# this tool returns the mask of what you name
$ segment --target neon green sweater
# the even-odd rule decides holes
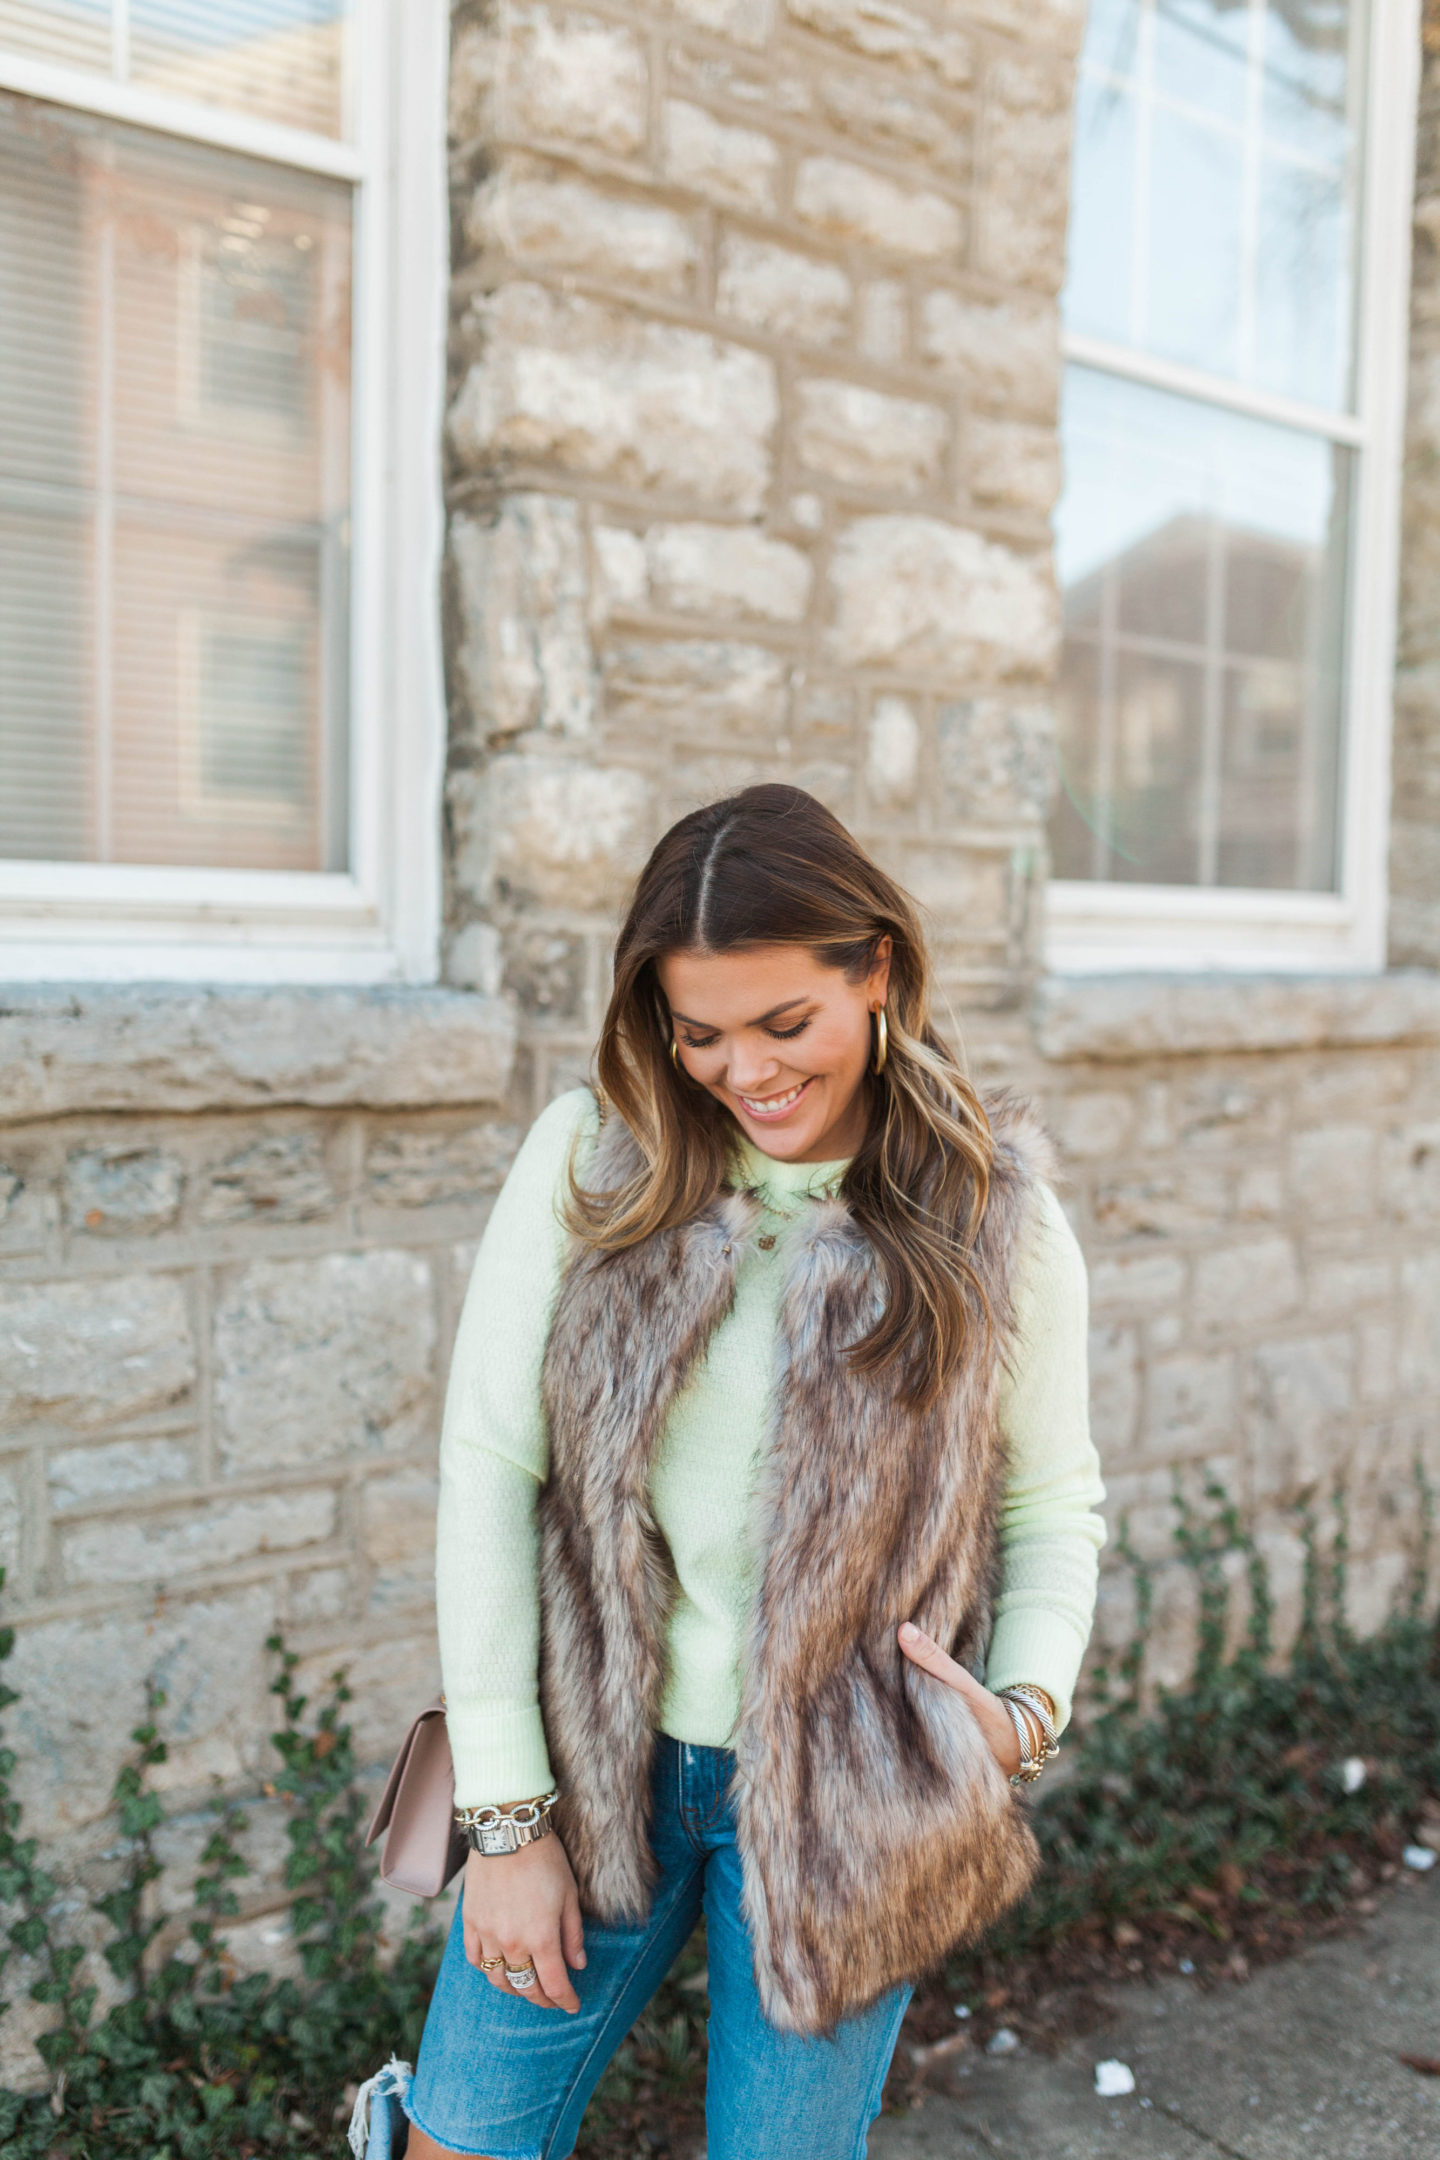
[[[546,1790],[551,1776],[537,1691],[539,1620],[536,1500],[548,1466],[539,1377],[568,1240],[558,1216],[573,1137],[593,1135],[597,1111],[588,1090],[575,1090],[550,1105],[535,1122],[497,1199],[475,1263],[458,1332],[443,1423],[437,1554],[437,1615],[458,1805],[504,1802]],[[787,1234],[807,1196],[834,1187],[845,1164],[789,1165],[746,1146],[740,1178],[757,1190],[777,1243],[748,1257],[738,1273],[735,1302],[669,1417],[650,1489],[655,1518],[671,1549],[679,1590],[669,1628],[661,1729],[684,1742],[724,1746],[738,1713],[741,1656],[757,1570],[748,1535],[753,1474],[765,1434]],[[1042,1186],[1042,1210],[1016,1285],[1020,1353],[1002,1388],[1001,1417],[1011,1462],[1002,1525],[1003,1574],[986,1677],[992,1688],[1027,1679],[1047,1689],[1065,1721],[1094,1612],[1103,1489],[1088,1426],[1085,1268],[1078,1244],[1052,1191]]]

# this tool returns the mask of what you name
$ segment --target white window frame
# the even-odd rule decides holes
[[[349,872],[302,873],[0,860],[0,976],[13,981],[65,980],[373,983],[434,980],[438,970],[441,877],[440,802],[446,725],[439,615],[443,509],[440,461],[448,282],[445,98],[449,34],[448,0],[355,0],[352,125],[339,141],[0,50],[0,89],[354,184],[354,301]]]
[[[1360,238],[1355,411],[1350,415],[1315,409],[1075,333],[1062,334],[1063,359],[1264,420],[1298,424],[1358,451],[1358,477],[1347,595],[1348,660],[1341,768],[1340,889],[1332,894],[1053,879],[1047,889],[1046,963],[1056,973],[1180,970],[1371,972],[1385,967],[1391,748],[1402,466],[1408,359],[1410,245],[1420,42],[1419,0],[1371,0]]]

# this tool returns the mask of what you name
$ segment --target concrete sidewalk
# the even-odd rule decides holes
[[[1386,2160],[1398,2154],[1440,2155],[1440,2077],[1421,2075],[1397,2061],[1400,2053],[1440,2058],[1440,1873],[1405,1877],[1387,1894],[1375,1918],[1353,1937],[1322,1942],[1291,1960],[1260,1970],[1252,1980],[1203,1993],[1187,1978],[1105,1990],[1114,2018],[1052,2058],[1026,2051],[999,2060],[968,2053],[959,2057],[949,2096],[929,2095],[917,2111],[878,2123],[869,2141],[870,2160],[1174,2160]],[[1125,2061],[1136,2076],[1134,2096],[1104,2101],[1094,2093],[1094,2065],[1105,2057]]]

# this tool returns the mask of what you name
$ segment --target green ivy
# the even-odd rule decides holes
[[[339,2096],[395,2051],[415,2052],[441,1944],[420,1913],[392,1961],[381,1959],[382,1909],[361,1840],[364,1804],[343,1707],[351,1696],[340,1674],[313,1721],[294,1685],[297,1658],[272,1637],[283,1725],[272,1737],[281,1764],[272,1786],[288,1802],[286,1882],[295,1894],[290,1912],[305,1979],[231,1976],[222,1931],[241,1909],[233,1885],[250,1871],[237,1842],[244,1817],[232,1803],[216,1810],[182,1947],[153,1955],[165,1921],[145,1895],[162,1873],[152,1842],[163,1812],[145,1777],[167,1754],[156,1720],[164,1697],[150,1690],[147,1719],[133,1734],[137,1753],[118,1776],[113,1797],[126,1856],[120,1886],[93,1901],[110,1930],[102,1955],[124,1992],[100,2017],[95,1986],[78,1984],[83,1951],[59,1938],[53,1922],[58,1885],[36,1860],[36,1840],[18,1837],[20,1809],[11,1792],[14,1752],[0,1750],[0,1897],[15,1914],[0,1952],[0,1971],[19,1952],[40,1965],[29,1996],[58,2014],[37,2043],[51,2081],[44,2095],[0,2090],[0,2152],[6,2160],[238,2160],[334,2151]],[[0,1662],[12,1652],[13,1629],[0,1632]],[[18,1699],[4,1686],[0,1709]]]

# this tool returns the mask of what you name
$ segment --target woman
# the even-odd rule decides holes
[[[684,817],[655,848],[621,932],[598,1061],[599,1091],[564,1095],[538,1118],[496,1203],[475,1268],[457,1341],[442,1443],[437,1606],[457,1797],[474,1849],[406,2103],[409,2160],[449,2153],[552,2160],[571,2152],[589,2092],[704,1910],[710,2006],[708,2160],[852,2160],[863,2152],[912,1982],[1024,1892],[1037,1853],[1012,1781],[1036,1773],[1065,1719],[1092,1617],[1102,1491],[1086,1424],[1084,1263],[1045,1177],[1044,1138],[1013,1099],[981,1103],[931,1023],[929,966],[913,905],[822,806],[796,788],[765,785]]]

